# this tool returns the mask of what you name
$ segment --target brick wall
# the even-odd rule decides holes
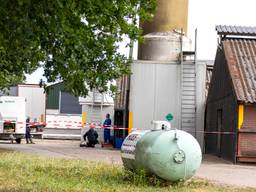
[[[244,117],[244,121],[240,130],[239,129],[238,144],[238,157],[242,157],[245,158],[250,157],[248,158],[254,157],[256,158],[256,105],[247,105],[245,106]],[[255,161],[256,163],[256,159],[255,158]],[[245,161],[247,160],[245,159],[244,159]]]
[[[240,132],[239,135],[239,150],[238,148],[239,154],[237,155],[241,156],[245,156],[256,157],[256,133],[250,132],[252,133]]]

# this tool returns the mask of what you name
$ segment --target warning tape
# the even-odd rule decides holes
[[[122,128],[114,126],[108,127],[110,126],[103,126],[102,124],[96,123],[87,123],[86,122],[85,127],[90,128],[103,129],[120,130],[128,130],[128,128]],[[14,123],[22,125],[24,124],[34,126],[46,126],[47,124],[43,122],[44,123],[35,122],[31,122],[27,123],[23,122],[18,122],[11,120],[7,120],[1,121],[0,119],[0,122],[4,122],[6,124],[12,124]],[[57,122],[63,122],[61,121],[53,121],[55,123],[51,125],[54,127],[62,126],[61,125],[61,124]],[[65,127],[69,128],[73,126],[72,124],[66,124]],[[74,125],[77,127],[82,128],[82,125]],[[68,123],[72,123],[72,121],[65,121]],[[77,124],[81,124],[81,122],[78,122],[76,121]],[[47,121],[47,122],[51,122],[52,121]]]
[[[237,133],[233,132],[220,132],[212,131],[214,132],[206,131],[195,131],[198,133],[213,134],[225,134],[223,135],[233,134],[233,135]]]
[[[234,135],[237,133],[233,132],[219,132],[215,131],[209,132],[211,131],[199,131],[193,132],[195,131],[187,131],[185,132],[197,133],[212,134],[230,135]],[[112,126],[112,127],[97,126],[95,127],[92,126],[88,128],[105,129],[118,130],[128,130],[128,128],[124,128]],[[132,128],[132,131],[141,131],[146,130],[148,129],[136,128]],[[176,129],[172,129],[170,130],[174,130]],[[87,128],[89,127],[85,127]]]
[[[115,126],[103,126],[102,124],[92,123],[86,123],[84,128],[89,128],[102,129],[119,130],[128,130],[128,128],[119,127]],[[197,132],[192,131],[188,131],[186,132],[195,133],[213,134],[230,135],[234,135],[237,133],[235,132],[227,132],[209,131],[195,131]],[[30,122],[25,124],[28,124],[26,125],[39,126],[44,126],[48,125],[46,123]],[[8,120],[2,121],[0,119],[0,122],[4,122],[6,124],[10,124],[15,123],[20,124],[24,124],[24,122],[17,122]],[[138,131],[145,130],[147,129],[137,128],[132,128],[133,131]],[[58,121],[53,121],[54,122],[55,122],[52,126],[56,127],[61,125],[56,122]],[[69,124],[64,125],[69,128],[72,127],[72,126],[73,125]],[[82,128],[82,126],[81,125],[75,126]],[[73,121],[67,121],[66,122],[70,123]],[[80,124],[82,123],[80,122],[75,122]],[[47,122],[51,122],[51,121],[47,121]],[[59,122],[61,122],[60,120]]]
[[[128,128],[124,128],[116,127],[101,127],[104,129],[119,130],[128,130]]]
[[[43,122],[39,123],[40,122],[28,122],[30,123],[23,122],[19,122],[7,120],[3,120],[5,121],[0,121],[0,122],[4,122],[6,124],[14,124],[12,123],[22,124],[23,126],[23,124],[35,126],[36,125],[43,125],[43,126],[47,124]]]
[[[117,130],[128,130],[128,128],[124,128],[115,126],[108,127],[106,126],[102,126],[96,125],[92,123],[90,124],[91,123],[87,123],[85,127],[86,128],[104,129]],[[233,135],[237,133],[233,132],[223,132],[211,131],[213,132],[207,131],[199,131],[193,132],[195,131],[189,131],[192,133],[197,133],[212,134],[221,134],[225,135],[232,134],[230,135],[234,134]],[[132,131],[139,131],[146,130],[148,129],[136,128],[132,128]],[[172,130],[174,130],[173,128]],[[189,132],[188,130],[187,132]]]
[[[47,121],[47,124],[56,123],[64,123],[62,122],[67,123],[72,123],[72,121]],[[73,121],[74,124],[82,124],[82,122]]]
[[[113,126],[102,126],[88,125],[90,126],[86,126],[83,128],[88,128],[103,129],[118,130],[128,130],[128,128],[125,128]]]
[[[212,134],[217,134],[230,135],[228,134],[232,135],[237,134],[235,132],[231,132],[223,131],[225,132],[211,131],[189,131],[183,130],[181,131],[185,131],[189,133],[197,133]],[[181,129],[176,129],[179,130]]]
[[[31,123],[26,123],[26,125],[37,126],[46,126],[46,123],[42,122],[43,123],[35,122],[29,122]]]

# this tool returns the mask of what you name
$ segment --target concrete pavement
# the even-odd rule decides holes
[[[45,140],[37,140],[35,144],[9,144],[9,142],[0,142],[0,149],[6,149],[46,156],[62,158],[69,159],[77,159],[95,161],[105,162],[113,164],[122,164],[119,150],[108,149],[98,146],[95,148],[91,148],[79,147],[80,141],[67,141]],[[198,172],[197,171],[196,177],[208,180],[215,183],[234,186],[243,187],[251,187],[256,188],[256,164],[243,164],[235,165],[229,162],[216,157],[215,156],[205,155],[201,166]]]

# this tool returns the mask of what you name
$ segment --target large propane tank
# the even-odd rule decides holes
[[[125,168],[132,170],[136,170],[143,169],[150,173],[154,174],[163,179],[170,181],[184,181],[192,177],[196,172],[199,168],[201,164],[202,156],[201,149],[196,139],[190,134],[184,131],[170,129],[166,123],[162,123],[162,126],[158,126],[154,130],[135,131],[128,135],[124,141],[121,148],[121,155],[123,163]]]

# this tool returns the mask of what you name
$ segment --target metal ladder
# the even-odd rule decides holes
[[[195,62],[191,62],[189,63],[184,63],[182,67],[181,65],[182,70],[181,87],[181,129],[190,133],[193,134],[196,126],[196,72]]]
[[[196,136],[196,40],[195,43],[195,51],[188,52],[184,52],[182,49],[182,34],[181,37],[181,55],[180,59],[181,65],[180,76],[181,76],[180,103],[180,129],[190,133],[191,134],[195,136]],[[194,55],[194,60],[187,61],[183,61],[183,58],[185,54],[189,54],[190,56]]]

